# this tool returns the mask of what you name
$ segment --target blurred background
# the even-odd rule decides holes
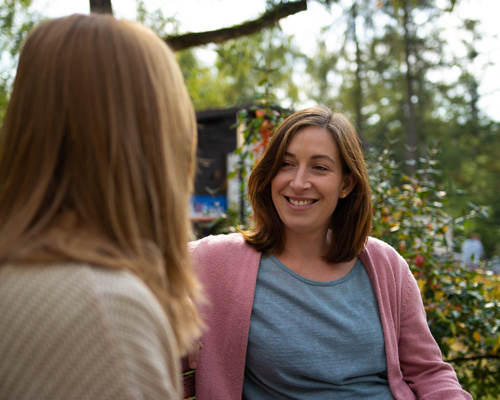
[[[500,97],[500,0],[112,0],[0,0],[0,125],[8,102],[20,48],[28,31],[41,20],[75,13],[108,12],[116,17],[141,22],[155,31],[174,49],[197,113],[199,137],[198,152],[199,164],[191,210],[195,236],[230,232],[250,224],[251,212],[245,198],[245,179],[276,127],[290,112],[321,102],[349,115],[364,141],[371,179],[374,214],[373,234],[394,246],[407,260],[421,290],[430,328],[446,359],[454,365],[463,386],[477,399],[500,399]],[[478,264],[469,265],[461,259],[461,244],[474,232],[481,240],[485,250]]]
[[[488,259],[500,256],[500,77],[499,0],[368,0],[349,1],[318,0],[281,2],[260,0],[116,0],[111,3],[115,17],[144,22],[164,38],[181,38],[190,32],[204,32],[237,26],[217,43],[208,35],[196,45],[181,42],[176,52],[197,111],[239,109],[264,98],[284,108],[296,110],[317,103],[324,103],[348,113],[357,124],[360,133],[368,145],[381,150],[389,147],[405,172],[414,173],[419,167],[419,157],[424,156],[429,147],[437,147],[441,180],[447,192],[446,210],[458,217],[476,206],[484,206],[480,217],[473,220],[465,230],[480,232]],[[0,119],[7,102],[20,43],[31,26],[41,19],[76,13],[90,13],[89,0],[5,0],[0,2],[1,55]],[[215,190],[229,207],[225,186],[220,188],[204,181],[197,184],[197,195],[212,197]],[[260,23],[250,35],[238,30],[245,21]],[[224,179],[228,168],[213,172]],[[205,158],[210,159],[212,153],[208,150]]]

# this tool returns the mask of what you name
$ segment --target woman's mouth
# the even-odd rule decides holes
[[[295,206],[306,206],[311,204],[317,201],[318,200],[298,200],[288,197],[286,197],[287,201],[291,204]]]

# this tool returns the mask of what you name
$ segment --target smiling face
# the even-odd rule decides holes
[[[272,200],[279,216],[284,225],[287,236],[291,234],[315,234],[326,235],[331,217],[341,196],[349,194],[353,187],[352,177],[343,174],[341,161],[338,148],[330,133],[326,129],[315,126],[309,126],[300,129],[296,132],[289,143],[285,153],[281,167],[271,183]]]

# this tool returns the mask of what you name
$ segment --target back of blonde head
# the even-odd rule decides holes
[[[164,307],[174,329],[181,351],[199,332],[200,321],[194,306],[198,299],[199,286],[191,271],[187,251],[190,228],[187,209],[192,188],[196,142],[196,123],[193,109],[174,55],[155,34],[143,27],[102,15],[74,15],[42,23],[31,32],[23,48],[11,98],[4,120],[0,153],[0,258],[2,262],[35,263],[41,264],[56,261],[81,261],[104,267],[130,269],[146,282]]]

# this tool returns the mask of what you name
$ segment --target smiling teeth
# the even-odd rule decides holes
[[[289,202],[293,205],[299,206],[303,206],[308,205],[313,203],[313,200],[301,201],[294,200],[290,198],[289,197]]]

